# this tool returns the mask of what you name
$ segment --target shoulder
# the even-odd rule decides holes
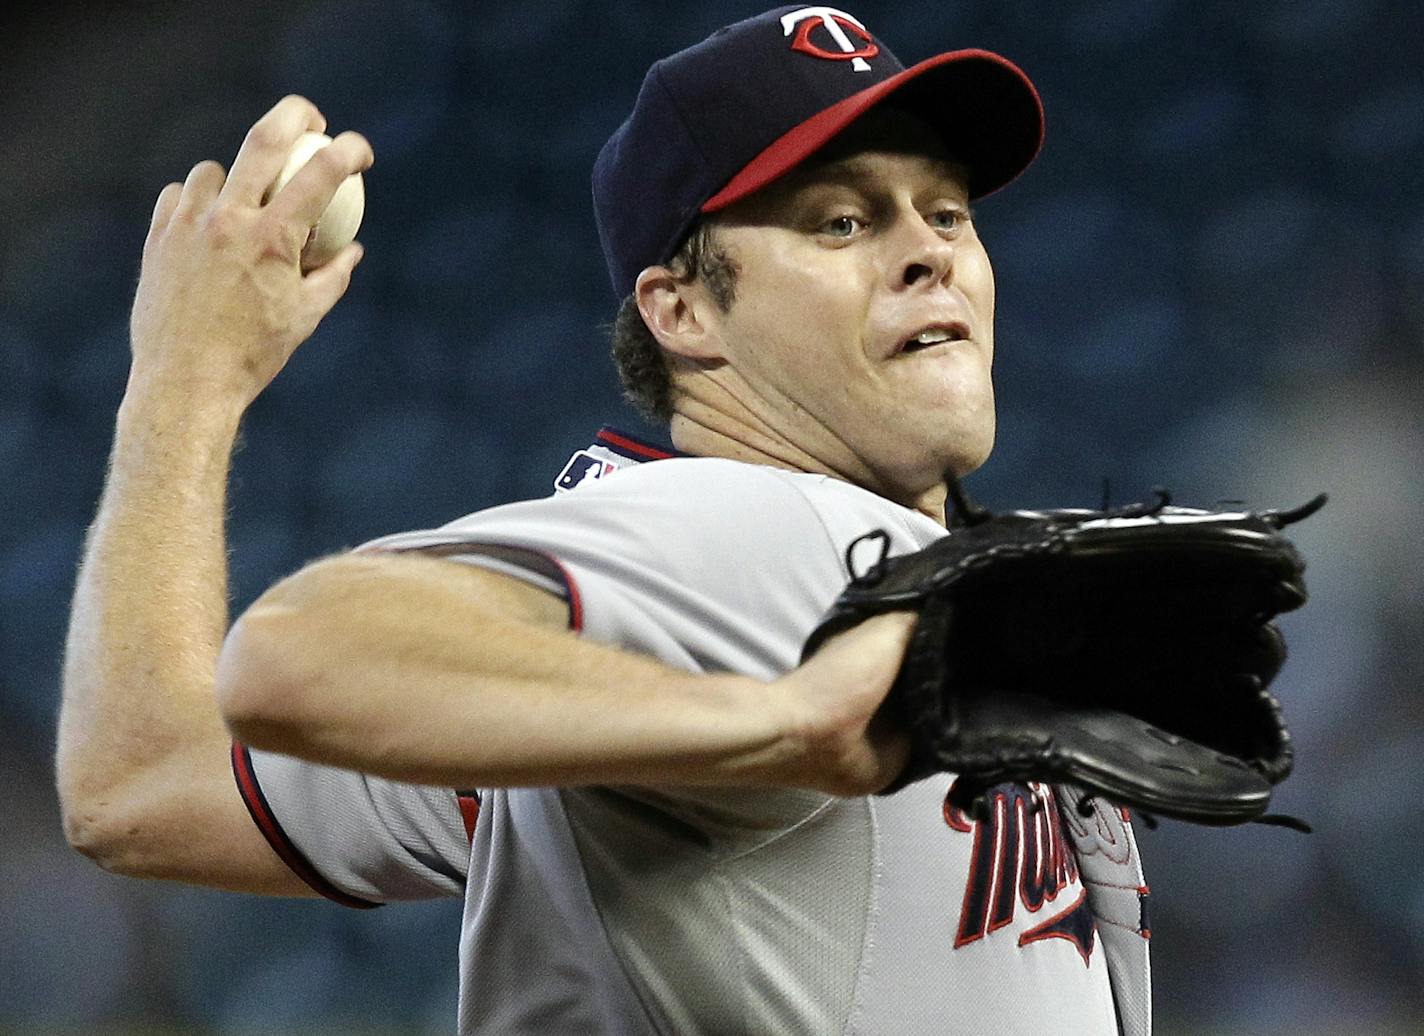
[[[816,509],[799,489],[796,474],[765,466],[718,458],[671,458],[623,470],[599,482],[541,502],[548,512],[566,514],[588,529],[600,529],[637,544],[652,555],[674,547],[719,553],[725,550],[747,553],[775,540],[798,539],[804,547],[820,526]]]
[[[795,478],[797,474],[769,466],[722,458],[698,457],[676,457],[642,464],[622,470],[594,484],[555,498],[566,501],[604,499],[649,495],[672,502],[716,498],[731,494],[742,496],[785,495],[793,491],[784,477]]]
[[[642,464],[548,497],[508,503],[468,514],[439,527],[391,534],[361,545],[359,551],[416,550],[430,551],[470,542],[496,542],[544,548],[557,544],[580,544],[590,548],[619,546],[623,550],[657,550],[658,546],[695,539],[706,543],[740,535],[778,519],[804,523],[814,518],[810,506],[774,469],[728,460],[709,458],[673,458]]]
[[[944,527],[925,515],[887,499],[858,485],[828,476],[787,472],[776,472],[790,484],[816,514],[833,542],[842,548],[852,540],[872,530],[881,530],[889,534],[894,553],[919,549],[945,535]]]
[[[840,559],[850,541],[875,529],[888,531],[895,553],[917,549],[944,532],[930,519],[855,485],[828,477],[720,458],[668,458],[631,467],[554,496],[502,505],[465,516],[438,528],[397,534],[368,543],[362,550],[403,549],[431,550],[468,542],[497,542],[564,554],[571,545],[592,553],[632,554],[648,559],[679,551],[771,558],[824,552]]]
[[[885,529],[900,549],[917,549],[945,533],[935,521],[852,483],[827,476],[720,458],[676,458],[645,464],[556,499],[553,504],[611,517],[623,510],[641,524],[671,523],[707,539],[753,533],[774,540],[822,535],[838,552],[851,540],[873,529]]]

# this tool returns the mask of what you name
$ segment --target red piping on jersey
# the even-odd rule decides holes
[[[566,588],[569,615],[568,622],[570,630],[577,632],[583,631],[584,613],[581,596],[576,582],[564,564],[557,558],[550,555],[545,555],[558,569]]]
[[[542,550],[516,545],[494,542],[464,542],[456,541],[432,546],[390,547],[380,548],[383,552],[423,554],[434,557],[452,557],[478,555],[491,557],[563,585],[564,596],[569,612],[568,627],[577,632],[583,629],[583,605],[577,585],[567,568],[558,558]],[[518,558],[520,554],[546,562],[549,568],[541,569],[532,560],[525,562]]]
[[[598,432],[595,440],[627,452],[638,458],[653,460],[668,459],[674,457],[675,453],[660,448],[637,440],[631,437],[608,428],[603,428]]]
[[[249,813],[270,846],[290,869],[310,887],[323,896],[344,906],[361,909],[370,909],[383,905],[356,897],[344,892],[323,877],[289,838],[271,810],[254,772],[248,750],[241,743],[234,742],[231,749],[232,768],[240,793]]]
[[[472,842],[479,813],[481,802],[477,791],[469,792],[456,792],[457,803],[468,839]]]

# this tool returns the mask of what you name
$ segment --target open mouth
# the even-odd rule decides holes
[[[948,342],[965,341],[969,336],[969,330],[966,324],[955,322],[950,324],[930,326],[902,343],[898,351],[902,353],[910,353],[920,351]]]

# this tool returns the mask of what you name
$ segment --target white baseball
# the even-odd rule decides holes
[[[344,247],[354,239],[364,214],[364,188],[361,174],[353,173],[347,177],[337,189],[330,203],[311,230],[301,256],[302,270],[314,269],[329,261]],[[296,142],[284,166],[265,196],[269,198],[280,190],[303,165],[320,149],[331,142],[331,137],[319,132],[307,131]]]

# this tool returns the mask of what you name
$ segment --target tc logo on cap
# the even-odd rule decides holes
[[[857,19],[839,10],[818,6],[804,8],[784,15],[781,19],[784,35],[791,35],[794,27],[796,33],[791,49],[819,58],[831,60],[850,60],[853,71],[864,72],[872,70],[866,59],[876,56],[879,52],[879,47],[865,28]],[[817,24],[822,25],[839,48],[839,52],[828,50],[812,42],[809,35]],[[862,45],[858,48],[852,42],[848,33],[860,38]]]

